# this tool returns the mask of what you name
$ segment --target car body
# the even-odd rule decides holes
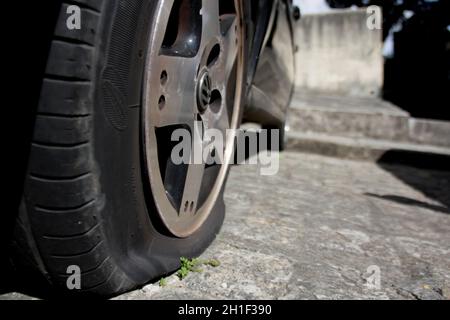
[[[245,120],[255,122],[267,127],[283,128],[287,110],[289,105],[294,86],[295,54],[296,47],[294,34],[295,28],[295,21],[300,18],[296,8],[291,1],[277,1],[266,0],[262,1],[253,1],[253,5],[259,9],[256,19],[257,28],[254,37],[248,82],[252,84],[249,89],[249,94],[246,109]]]

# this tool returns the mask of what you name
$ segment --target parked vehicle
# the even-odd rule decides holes
[[[28,111],[35,121],[32,133],[26,142],[30,149],[13,244],[14,268],[33,268],[56,289],[66,291],[71,266],[79,267],[81,271],[81,292],[107,296],[126,291],[171,272],[179,267],[180,257],[196,257],[205,250],[220,230],[225,212],[223,193],[229,166],[175,165],[170,161],[171,133],[179,127],[191,128],[193,120],[208,121],[208,126],[222,130],[237,128],[243,120],[261,123],[264,127],[284,129],[285,116],[293,88],[294,52],[294,20],[300,16],[290,0],[75,0],[58,3],[58,9],[47,13],[46,22],[55,21],[54,34],[34,54],[47,57],[38,102]],[[81,9],[81,29],[69,29],[66,22],[74,5]]]

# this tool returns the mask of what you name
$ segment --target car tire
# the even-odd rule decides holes
[[[219,231],[223,222],[225,209],[222,186],[210,212],[198,228],[184,236],[173,235],[158,212],[158,202],[148,181],[147,168],[142,145],[142,112],[145,71],[152,29],[159,15],[162,1],[143,0],[73,0],[62,5],[49,55],[37,111],[24,190],[14,233],[14,262],[17,268],[31,267],[44,277],[57,291],[68,292],[67,282],[71,275],[71,266],[78,266],[81,272],[81,288],[74,293],[109,296],[127,291],[176,270],[179,266],[181,257],[197,257],[209,246]],[[66,25],[68,8],[71,4],[81,7],[82,29],[70,31]],[[242,80],[238,100],[241,105],[246,91]]]

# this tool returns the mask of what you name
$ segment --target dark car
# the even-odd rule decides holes
[[[111,295],[126,291],[174,271],[180,265],[180,257],[195,257],[203,252],[218,233],[223,222],[225,210],[223,194],[229,166],[226,160],[223,165],[174,164],[170,159],[173,131],[182,128],[192,130],[195,120],[222,131],[238,128],[243,120],[260,123],[264,128],[284,130],[285,116],[293,88],[294,52],[294,21],[300,15],[289,0],[74,0],[66,3],[53,1],[40,30],[53,29],[52,37],[46,34],[35,48],[28,48],[34,56],[45,57],[45,67],[38,80],[40,93],[34,108],[25,109],[33,119],[33,128],[26,142],[28,156],[13,239],[13,266],[18,270],[31,267],[55,288],[65,291],[71,274],[78,268],[81,272],[81,292],[105,295]],[[227,139],[225,149],[232,147],[233,141]]]

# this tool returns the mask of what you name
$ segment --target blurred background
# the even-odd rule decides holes
[[[327,13],[339,14],[329,6],[337,8],[348,8],[353,11],[359,6],[372,5],[383,5],[383,12],[384,20],[382,33],[384,66],[382,89],[382,96],[408,111],[414,116],[435,119],[450,120],[450,78],[449,74],[450,66],[450,10],[449,1],[441,0],[404,0],[373,1],[367,0],[296,0],[304,15]],[[334,18],[328,17],[329,21]],[[339,36],[336,32],[335,36]]]
[[[448,155],[450,141],[450,1],[444,0],[293,0],[301,9],[302,17],[297,27],[296,92],[289,119],[291,145],[305,150],[328,155],[378,160],[388,156],[388,151],[399,150],[418,153]],[[381,29],[372,30],[366,25],[371,14],[366,11],[369,5],[378,5],[382,14]]]

